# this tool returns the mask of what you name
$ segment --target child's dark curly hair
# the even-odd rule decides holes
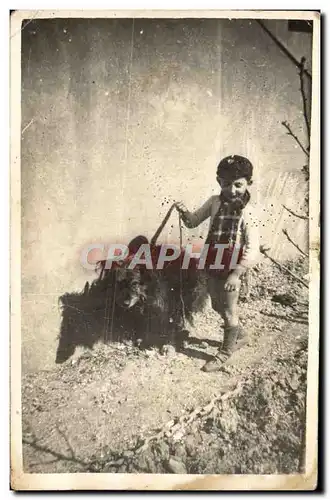
[[[231,155],[221,160],[217,168],[217,175],[222,178],[233,180],[238,179],[243,177],[250,181],[251,181],[253,172],[253,166],[251,162],[246,158],[242,156],[236,155]]]

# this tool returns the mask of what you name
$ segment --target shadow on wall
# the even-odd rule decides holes
[[[128,260],[110,269],[105,269],[106,261],[100,262],[101,268],[100,276],[90,286],[87,282],[82,293],[66,293],[59,298],[62,308],[62,319],[55,363],[63,363],[73,355],[77,346],[91,348],[99,341],[106,343],[132,341],[141,348],[160,347],[166,344],[173,344],[177,350],[182,350],[184,341],[189,333],[185,329],[184,317],[193,325],[193,313],[203,309],[207,299],[206,275],[197,269],[196,261],[192,258],[187,270],[181,270],[183,252],[180,258],[165,264],[164,270],[148,269],[144,266],[135,266],[133,270],[127,267]],[[149,243],[145,236],[138,236],[128,244],[129,255],[134,255],[142,243]],[[160,246],[151,246],[151,251],[155,250],[157,259]]]

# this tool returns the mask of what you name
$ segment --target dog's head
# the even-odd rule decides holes
[[[130,269],[125,266],[121,266],[116,269],[116,284],[115,301],[121,308],[129,309],[137,305],[142,306],[146,299],[146,285],[143,281],[142,271],[137,267]]]

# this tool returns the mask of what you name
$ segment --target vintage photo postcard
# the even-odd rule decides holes
[[[311,490],[317,487],[320,224],[320,12],[316,11],[16,11],[11,16],[11,489],[16,490]]]

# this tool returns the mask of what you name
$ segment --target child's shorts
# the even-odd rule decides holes
[[[207,284],[208,292],[210,296],[212,304],[212,308],[220,314],[223,315],[227,311],[229,311],[235,308],[238,302],[240,293],[241,285],[241,280],[239,280],[239,284],[238,288],[234,291],[225,291],[224,287],[227,278],[230,273],[227,271],[220,272],[218,270],[216,273],[208,272]]]

